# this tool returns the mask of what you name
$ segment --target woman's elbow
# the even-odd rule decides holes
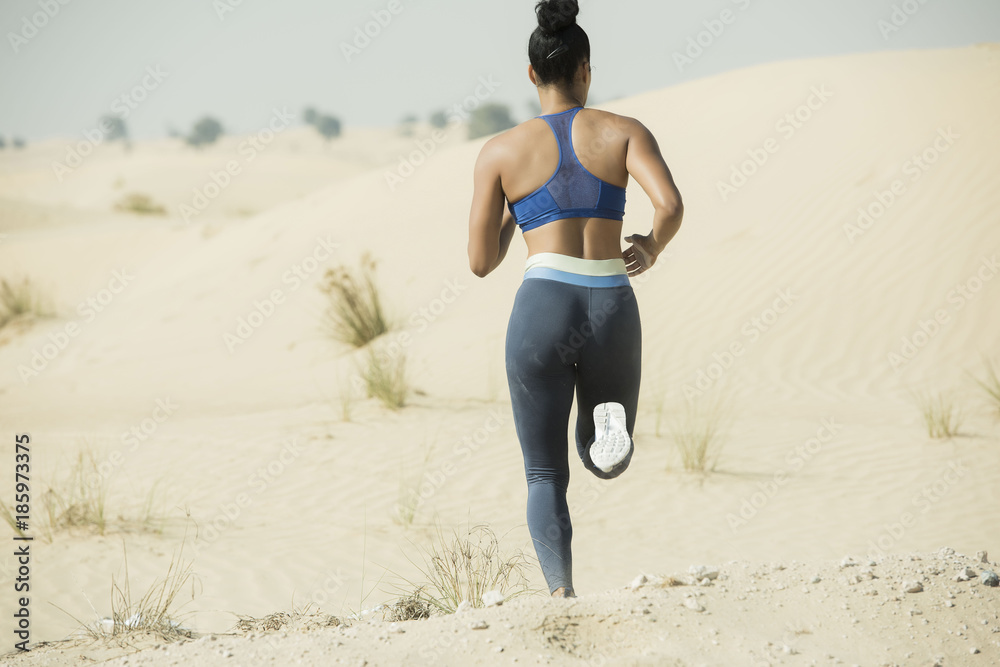
[[[469,265],[471,270],[477,277],[484,278],[490,273],[491,269],[488,262],[478,253],[470,249],[469,256]]]

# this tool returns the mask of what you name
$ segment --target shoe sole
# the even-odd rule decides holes
[[[624,407],[619,403],[610,402],[597,405],[594,410],[595,440],[590,449],[590,457],[596,467],[606,473],[610,473],[615,467],[623,461],[628,454],[631,446],[631,440],[626,427],[626,417]]]

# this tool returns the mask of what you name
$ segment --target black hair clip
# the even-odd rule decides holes
[[[556,57],[565,53],[569,50],[569,46],[563,43],[551,53],[547,57],[547,59],[551,59]]]

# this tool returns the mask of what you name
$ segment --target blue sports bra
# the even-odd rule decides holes
[[[624,216],[626,193],[624,188],[605,182],[589,172],[578,159],[572,144],[572,125],[575,117],[582,107],[576,107],[560,113],[538,116],[547,122],[555,135],[559,149],[559,165],[550,179],[534,192],[516,202],[508,202],[508,209],[523,232],[556,220],[576,218],[600,218],[622,221]]]

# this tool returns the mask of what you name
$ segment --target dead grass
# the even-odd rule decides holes
[[[377,398],[387,407],[393,410],[397,410],[405,406],[410,389],[406,375],[406,358],[404,354],[390,355],[369,347],[367,354],[367,361],[362,373],[368,396]]]
[[[130,193],[124,197],[115,204],[115,209],[121,211],[135,213],[142,215],[164,216],[168,213],[165,207],[155,202],[149,195],[142,193]]]
[[[963,418],[961,411],[956,404],[955,400],[950,394],[944,393],[938,394],[925,393],[914,395],[924,420],[929,436],[936,439],[952,438],[959,433]]]
[[[985,372],[985,379],[981,380],[973,375],[973,379],[980,389],[986,394],[991,406],[995,411],[997,415],[1000,415],[1000,376],[992,360],[984,355],[982,361]]]
[[[362,256],[360,268],[357,275],[343,266],[327,270],[320,289],[330,300],[326,314],[326,322],[329,333],[337,340],[358,348],[362,347],[379,336],[389,331],[391,327],[389,320],[383,308],[380,294],[375,282],[376,263],[368,253]]]
[[[129,573],[127,550],[123,541],[124,573],[122,579],[112,574],[111,587],[111,617],[88,624],[65,612],[77,621],[86,635],[95,640],[110,641],[123,646],[141,638],[152,636],[163,642],[170,642],[193,638],[195,633],[182,625],[180,619],[189,614],[181,614],[181,608],[195,598],[195,580],[193,572],[193,561],[184,561],[183,556],[184,542],[172,557],[166,573],[162,578],[155,580],[145,592],[140,595],[133,594],[131,577]],[[191,589],[190,600],[178,605],[182,592],[190,585]]]
[[[156,493],[158,484],[154,484],[146,494],[140,507],[120,508],[118,512],[109,512],[108,499],[111,477],[101,472],[101,465],[106,459],[87,446],[78,451],[73,463],[61,473],[57,472],[48,484],[36,484],[40,491],[30,528],[37,531],[44,540],[51,543],[58,532],[87,532],[104,535],[112,528],[124,531],[162,532],[168,518],[160,511]],[[24,534],[17,526],[14,509],[0,499],[0,517],[18,533]]]
[[[465,600],[474,607],[483,607],[483,594],[496,590],[503,595],[505,601],[531,592],[528,586],[527,572],[534,562],[522,550],[513,550],[508,554],[501,548],[500,541],[492,529],[485,525],[476,525],[462,533],[456,529],[448,538],[438,526],[436,541],[429,547],[422,550],[423,564],[416,564],[424,579],[418,583],[404,579],[412,592],[401,600],[405,607],[453,614]]]
[[[53,314],[46,298],[38,287],[27,276],[18,281],[0,280],[0,328],[18,319],[33,317],[48,317]]]
[[[276,612],[261,618],[240,615],[235,627],[239,631],[246,633],[257,632],[271,632],[288,629],[307,631],[315,628],[328,627],[337,627],[343,623],[338,617],[312,610],[311,602],[301,609],[296,608],[289,612]]]
[[[732,418],[732,406],[728,399],[716,397],[694,401],[686,401],[683,412],[668,425],[669,432],[678,452],[683,468],[688,471],[706,473],[716,469]]]

